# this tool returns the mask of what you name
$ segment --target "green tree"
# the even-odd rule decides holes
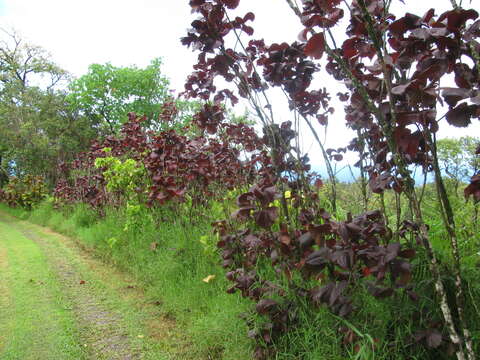
[[[112,134],[117,132],[122,124],[126,121],[128,112],[134,112],[140,115],[146,115],[153,127],[158,123],[164,101],[169,98],[168,81],[160,72],[161,60],[156,58],[146,68],[142,69],[135,66],[125,67],[116,67],[109,63],[103,65],[97,64],[90,65],[88,73],[70,83],[68,100],[72,108],[85,116],[104,134]]]
[[[448,138],[437,140],[437,151],[440,168],[453,182],[455,193],[456,193],[461,182],[467,181],[480,167],[480,161],[479,157],[475,155],[475,150],[480,142],[479,138],[469,136],[465,136],[460,138]]]
[[[25,42],[15,31],[8,31],[0,28],[3,36],[0,40],[0,80],[2,84],[2,93],[10,84],[21,89],[25,89],[34,82],[34,85],[42,84],[47,90],[52,89],[61,82],[68,79],[68,73],[53,62],[45,49]]]
[[[96,133],[87,119],[70,110],[66,100],[66,93],[63,89],[69,78],[68,73],[55,64],[44,49],[27,43],[14,32],[4,32],[0,45],[0,124],[2,130],[0,134],[0,181],[3,186],[8,175],[22,176],[26,174],[39,175],[45,178],[50,187],[56,182],[56,170],[58,162],[70,160],[77,152],[86,149]]]

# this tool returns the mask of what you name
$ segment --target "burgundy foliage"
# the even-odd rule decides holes
[[[303,0],[299,16],[304,27],[296,42],[267,45],[264,40],[251,39],[242,47],[228,48],[226,37],[252,36],[254,32],[248,23],[256,18],[251,12],[243,16],[232,17],[228,10],[237,8],[239,1],[204,0],[189,2],[197,16],[182,43],[199,52],[198,61],[185,85],[185,95],[211,102],[194,121],[211,134],[218,132],[219,116],[215,115],[219,103],[227,99],[236,104],[239,96],[251,100],[270,87],[280,87],[288,96],[290,108],[296,110],[303,118],[314,117],[323,126],[334,111],[329,105],[330,96],[325,89],[311,89],[313,77],[320,69],[319,59],[326,58],[326,70],[332,77],[347,84],[348,92],[336,94],[345,105],[347,125],[360,135],[348,145],[348,150],[360,152],[362,159],[356,164],[368,173],[370,189],[376,194],[392,189],[401,194],[413,182],[408,167],[419,166],[427,173],[433,169],[431,138],[439,129],[438,102],[449,106],[444,118],[451,125],[464,127],[480,116],[478,93],[480,82],[476,57],[480,52],[480,21],[475,10],[454,9],[437,16],[433,8],[421,17],[408,13],[398,18],[385,10],[385,2],[380,0],[361,0],[348,2],[350,14],[346,41],[332,49],[328,33],[346,14],[341,0],[316,1]],[[274,340],[295,325],[295,304],[284,295],[290,291],[316,305],[324,304],[342,318],[353,312],[352,294],[356,285],[365,286],[375,298],[382,299],[403,291],[414,301],[419,297],[413,292],[411,260],[417,253],[403,238],[416,237],[419,246],[422,242],[418,224],[406,221],[395,235],[385,223],[382,213],[373,211],[336,222],[327,211],[318,207],[318,194],[310,187],[314,180],[300,181],[309,169],[307,158],[299,164],[292,160],[290,142],[296,135],[287,121],[280,126],[273,124],[264,127],[264,141],[272,158],[260,162],[257,184],[237,199],[238,209],[233,215],[234,221],[219,221],[214,224],[221,237],[218,247],[222,250],[223,266],[228,270],[227,277],[233,284],[228,293],[237,291],[256,302],[255,311],[268,319],[263,325],[253,324],[249,336],[257,340],[256,359],[271,356]],[[257,267],[260,260],[269,263],[290,281],[283,286],[258,274]],[[437,348],[443,340],[438,331],[430,329],[418,336],[431,348]],[[480,179],[477,173],[465,191],[465,196],[480,200]],[[228,89],[218,90],[215,81],[218,77],[237,86],[237,94]],[[456,87],[439,88],[440,79],[447,75],[453,76]],[[328,149],[327,154],[332,160],[340,161],[346,149]],[[292,192],[291,207],[294,211],[288,215],[284,193],[287,185]],[[309,280],[318,280],[320,285],[308,288]],[[353,335],[345,329],[345,339],[353,339]],[[287,171],[296,174],[288,180],[284,176]],[[298,285],[296,274],[305,280]],[[239,231],[238,222],[247,222]]]
[[[267,316],[268,321],[262,325],[267,331],[252,331],[248,334],[262,343],[272,345],[275,339],[294,326],[296,320],[292,302],[281,299],[287,291],[294,291],[297,296],[307,299],[313,306],[326,305],[339,316],[346,317],[354,310],[351,297],[354,287],[363,284],[373,296],[380,299],[391,296],[396,292],[403,291],[412,299],[417,299],[411,283],[412,267],[408,260],[415,256],[415,251],[396,242],[391,242],[391,234],[384,223],[382,214],[377,211],[369,212],[343,222],[333,221],[330,215],[323,209],[302,209],[299,218],[304,230],[290,228],[284,223],[278,223],[278,209],[270,204],[280,196],[272,186],[253,186],[250,191],[239,196],[237,202],[239,209],[232,215],[237,219],[251,223],[247,230],[238,231],[233,234],[224,221],[214,224],[221,237],[218,247],[222,250],[223,266],[228,270],[227,278],[234,283],[228,292],[240,291],[242,295],[257,302],[256,309],[257,313]],[[269,259],[277,274],[282,274],[288,279],[288,283],[283,287],[260,277],[256,270],[259,262]],[[321,285],[305,288],[292,275],[298,271],[304,280],[303,285],[310,279],[319,281]],[[264,354],[260,347],[256,353]]]
[[[464,193],[466,198],[468,198],[472,196],[475,202],[480,202],[480,174],[479,174],[472,176],[470,184],[465,188]]]
[[[345,105],[346,125],[359,134],[346,148],[328,149],[325,154],[330,160],[341,161],[347,149],[362,154],[357,165],[366,171],[371,192],[379,194],[391,189],[401,194],[413,181],[408,169],[414,166],[428,172],[433,170],[432,137],[440,128],[439,103],[448,107],[443,120],[456,127],[466,127],[480,115],[478,55],[480,51],[480,21],[475,10],[455,9],[436,15],[434,8],[421,16],[407,13],[401,18],[387,12],[383,0],[357,0],[348,2],[349,14],[346,41],[332,48],[330,33],[346,15],[342,0],[303,0],[299,14],[303,29],[295,42],[266,44],[264,40],[252,38],[255,16],[252,11],[240,16],[231,16],[241,0],[190,0],[189,5],[197,16],[181,43],[198,52],[198,60],[185,85],[184,96],[205,101],[204,105],[192,118],[199,135],[190,137],[173,130],[154,133],[143,128],[143,119],[132,114],[119,135],[96,143],[69,166],[61,164],[64,177],[55,188],[55,196],[67,202],[87,202],[98,208],[115,203],[115,195],[107,193],[102,170],[94,167],[95,158],[110,156],[135,159],[146,167],[148,177],[137,192],[149,206],[182,199],[188,194],[192,199],[213,198],[221,190],[255,184],[237,198],[238,209],[229,218],[212,224],[220,237],[218,244],[227,278],[232,283],[228,293],[238,292],[255,303],[254,310],[264,321],[260,323],[249,322],[249,336],[256,341],[255,358],[264,359],[272,355],[276,340],[297,325],[296,301],[308,302],[313,308],[326,305],[334,314],[345,318],[355,313],[355,292],[362,287],[379,300],[403,293],[413,302],[418,299],[412,280],[412,263],[423,240],[418,223],[408,220],[395,232],[390,229],[381,211],[370,211],[339,221],[320,205],[319,191],[323,186],[323,181],[309,171],[308,157],[299,155],[291,144],[297,135],[291,120],[278,124],[263,122],[263,137],[258,136],[251,126],[227,122],[223,103],[237,104],[240,97],[253,101],[271,87],[279,87],[287,95],[290,108],[306,119],[312,118],[325,126],[334,112],[326,88],[313,88],[314,77],[320,70],[320,60],[324,59],[326,72],[347,85],[347,92],[336,94]],[[417,332],[414,341],[436,349],[446,341],[439,330],[433,327]],[[480,202],[480,175],[475,173],[464,195]],[[178,113],[173,103],[166,103],[161,120],[173,124]],[[356,335],[346,328],[340,331],[345,345],[355,344]],[[227,36],[237,40],[242,36],[249,37],[244,46],[228,47]],[[277,277],[267,277],[258,269],[266,263],[273,268]],[[440,81],[445,75],[454,79],[455,87],[440,87]],[[218,80],[235,85],[236,89],[217,88]],[[107,147],[112,149],[109,154],[102,150]],[[268,105],[259,112],[271,110]]]
[[[57,185],[55,191],[56,198],[69,202],[85,202],[97,208],[114,203],[112,195],[107,193],[105,180],[100,169],[94,167],[95,159],[108,156],[133,159],[144,165],[149,175],[144,185],[148,189],[145,201],[148,205],[161,204],[174,199],[182,200],[187,192],[193,197],[198,193],[202,194],[202,199],[216,197],[218,189],[231,189],[249,180],[261,153],[262,142],[251,128],[244,124],[230,124],[224,122],[223,109],[217,106],[211,107],[207,106],[193,117],[199,128],[208,130],[211,126],[222,130],[222,134],[211,139],[204,136],[188,137],[171,130],[156,133],[143,129],[142,122],[146,119],[129,114],[129,121],[124,124],[119,137],[110,136],[100,143],[94,143],[89,152],[82,154],[68,167],[65,163],[60,166],[65,177]],[[250,161],[240,159],[240,151],[235,145],[242,146],[247,152],[255,152],[256,156]],[[139,184],[139,196],[146,190]],[[177,112],[170,108],[169,114],[174,117]],[[111,152],[105,153],[104,148],[110,148]]]

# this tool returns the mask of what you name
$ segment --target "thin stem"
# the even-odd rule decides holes
[[[323,144],[320,139],[315,129],[308,118],[306,116],[302,115],[303,118],[310,129],[321,150],[323,158],[325,159],[325,163],[327,168],[327,172],[329,176],[331,183],[331,194],[332,210],[335,215],[337,210],[336,201],[337,196],[336,187],[336,179],[331,163],[328,158],[328,155]]]

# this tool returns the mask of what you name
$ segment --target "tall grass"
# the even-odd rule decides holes
[[[124,209],[107,209],[102,218],[88,206],[80,204],[56,210],[51,201],[46,201],[29,213],[10,209],[15,215],[75,238],[84,246],[103,259],[132,274],[144,285],[149,300],[162,303],[162,312],[175,319],[194,345],[192,358],[221,359],[250,359],[252,350],[244,318],[251,318],[256,325],[263,323],[261,317],[253,311],[251,303],[237,295],[230,295],[225,292],[229,285],[224,277],[215,244],[217,239],[211,232],[212,211],[221,212],[222,206],[213,206],[209,212],[177,208],[150,209],[143,207],[133,216]],[[377,300],[364,289],[357,289],[353,299],[356,310],[348,322],[335,316],[325,307],[314,308],[296,294],[286,294],[296,306],[296,326],[277,341],[275,359],[281,360],[300,359],[308,360],[325,359],[449,359],[444,347],[437,349],[427,349],[414,341],[414,335],[421,329],[428,329],[436,319],[440,322],[442,318],[435,296],[434,285],[424,255],[419,251],[413,261],[415,290],[420,299],[413,303],[402,291],[389,299]],[[464,202],[461,197],[453,197],[461,239],[463,274],[467,288],[467,316],[473,339],[480,344],[480,296],[479,241],[476,225],[472,220],[473,204]],[[439,216],[434,188],[426,187],[423,206],[432,241],[441,263],[442,273],[450,295],[456,291],[451,269],[452,259],[442,220]],[[340,212],[355,212],[360,202],[352,198],[353,191],[346,184],[338,196],[348,198]],[[395,209],[393,197],[385,198],[390,225],[395,226]],[[274,271],[266,265],[261,265],[257,270],[284,288]],[[344,336],[347,331],[355,333],[355,342],[346,345]],[[371,207],[378,207],[378,199],[371,197]],[[406,213],[410,210],[402,203],[402,212]],[[214,279],[207,283],[202,280],[208,276]]]
[[[75,238],[83,246],[91,250],[98,256],[133,274],[145,288],[147,298],[152,302],[161,303],[162,312],[170,318],[175,319],[181,330],[186,332],[193,346],[192,358],[219,359],[249,359],[251,351],[246,326],[238,315],[249,310],[250,304],[239,297],[230,295],[225,292],[227,285],[222,269],[218,263],[218,256],[212,252],[213,246],[207,247],[199,241],[206,236],[210,242],[214,241],[208,221],[200,216],[188,221],[191,225],[185,228],[185,222],[176,215],[163,212],[162,216],[165,221],[158,225],[147,209],[136,220],[135,225],[125,230],[126,219],[124,210],[108,210],[102,219],[87,206],[81,204],[55,211],[52,202],[43,202],[30,213],[20,210],[7,209],[10,213]],[[210,275],[215,277],[207,283],[202,280]]]

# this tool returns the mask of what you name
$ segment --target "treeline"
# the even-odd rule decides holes
[[[163,105],[170,97],[168,80],[161,72],[161,59],[154,59],[146,68],[128,67],[116,67],[110,64],[94,64],[89,67],[88,73],[77,79],[56,64],[45,50],[27,42],[14,32],[3,31],[0,46],[0,123],[2,130],[0,134],[0,186],[5,185],[9,177],[42,176],[48,189],[53,189],[58,179],[58,165],[72,161],[80,152],[88,150],[92,142],[118,133],[122,124],[127,121],[129,111],[148,116],[148,128],[159,130],[168,126],[162,119]],[[194,102],[174,101],[182,115],[175,126],[182,126],[190,121],[191,110],[196,106]]]

